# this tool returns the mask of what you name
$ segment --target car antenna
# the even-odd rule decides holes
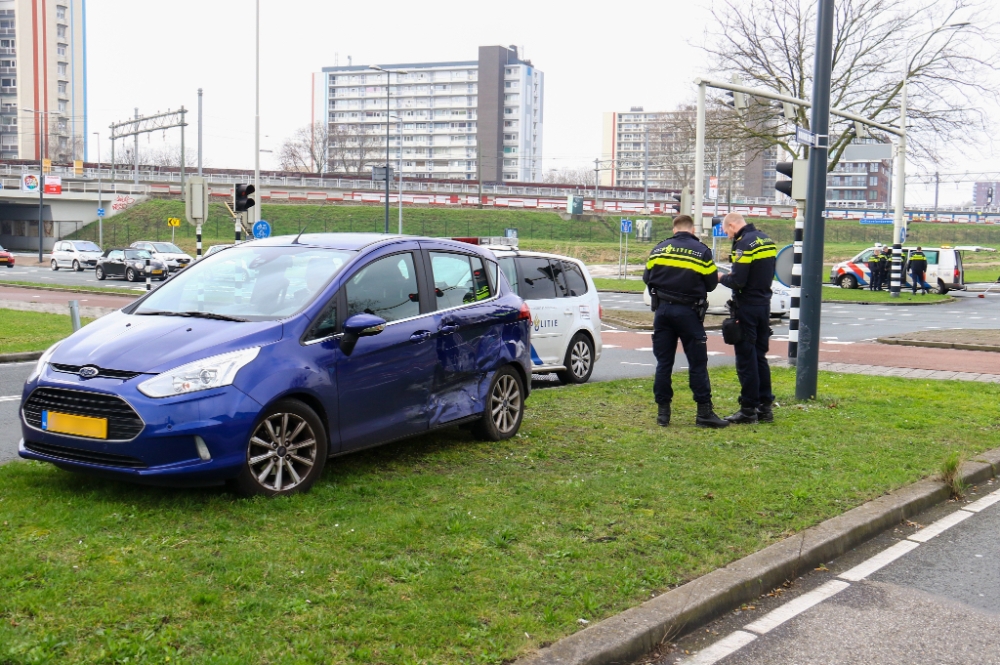
[[[308,225],[307,224],[300,232],[293,241],[292,244],[299,244],[299,239],[302,235],[308,229]]]

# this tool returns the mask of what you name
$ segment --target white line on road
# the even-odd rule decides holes
[[[642,363],[626,362],[623,361],[619,364],[628,365],[632,365],[650,367],[654,367],[655,365],[654,364],[646,363]]]
[[[845,572],[837,576],[849,581],[860,581],[919,546],[915,541],[903,540]]]
[[[0,396],[0,403],[20,400],[22,398],[19,396]]]
[[[618,345],[602,344],[602,348],[605,349],[616,349],[621,347]]]
[[[767,614],[756,621],[744,626],[745,629],[762,635],[850,586],[846,581],[832,580],[822,586],[791,601]]]
[[[708,351],[707,354],[709,356],[721,356],[726,354],[724,352],[712,351]]]
[[[996,491],[991,494],[967,506],[963,507],[963,510],[969,511],[977,513],[990,506],[1000,501],[1000,491]]]
[[[712,665],[738,650],[756,639],[756,635],[743,631],[735,631],[721,640],[701,651],[692,657],[681,662],[685,665]]]
[[[914,534],[910,535],[908,539],[920,543],[924,543],[975,514],[964,510],[959,510],[937,521]]]
[[[635,349],[635,351],[647,352],[651,352],[653,351],[652,347],[640,347]]]

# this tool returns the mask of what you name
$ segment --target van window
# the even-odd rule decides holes
[[[939,251],[934,251],[924,250],[923,252],[927,259],[928,266],[933,265],[937,265],[939,262]]]
[[[564,272],[563,273],[567,284],[568,290],[567,296],[572,297],[581,296],[587,293],[588,289],[586,281],[578,265],[569,261],[563,261]]]
[[[512,289],[515,294],[520,294],[519,284],[517,277],[515,265],[513,257],[501,257],[499,261],[500,268]]]
[[[519,295],[526,300],[534,300],[551,299],[556,297],[556,290],[553,270],[548,259],[529,257],[518,257],[514,260],[517,262],[521,278],[521,282]]]

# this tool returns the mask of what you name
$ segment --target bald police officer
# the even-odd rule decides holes
[[[770,326],[770,308],[777,250],[774,241],[750,224],[739,213],[729,213],[723,220],[724,230],[733,241],[731,258],[732,266],[731,273],[721,276],[721,283],[732,290],[742,337],[735,347],[737,373],[741,385],[740,410],[725,419],[734,424],[751,424],[759,422],[773,422],[773,400],[770,369],[766,356],[769,350]]]
[[[720,428],[730,424],[714,414],[708,370],[707,339],[703,324],[707,303],[707,293],[715,289],[718,283],[717,269],[710,249],[696,238],[692,217],[680,214],[673,220],[673,236],[657,245],[650,254],[643,278],[650,291],[654,315],[653,351],[657,361],[654,383],[654,394],[658,409],[657,423],[661,426],[670,425],[672,393],[672,373],[678,339],[682,344],[689,366],[689,384],[697,405],[696,426]]]

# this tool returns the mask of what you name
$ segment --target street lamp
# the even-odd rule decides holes
[[[397,73],[397,83],[399,74],[408,74],[407,70],[389,70],[377,65],[370,65],[369,69],[386,73],[387,106],[386,111],[386,151],[385,174],[385,217],[384,230],[385,234],[389,234],[389,212],[390,182],[389,178],[390,160],[390,100],[391,94],[390,77],[391,73]]]
[[[97,144],[98,162],[97,167],[99,191],[98,210],[100,211],[103,207],[102,188],[101,163],[100,148],[100,132],[92,132],[97,138]],[[99,230],[98,245],[103,248],[103,215],[99,212],[98,217]]]
[[[397,124],[397,134],[399,146],[398,171],[397,175],[398,183],[398,233],[402,236],[403,230],[403,193],[402,170],[403,165],[402,158],[402,118],[398,116],[390,116],[390,119],[396,120]]]
[[[39,166],[39,181],[38,185],[39,193],[38,250],[38,263],[43,264],[43,239],[44,235],[43,226],[44,194],[44,169],[45,141],[45,134],[42,129],[41,116],[51,114],[56,112],[35,110],[35,109],[22,108],[21,110],[32,113],[37,113],[39,116],[36,126],[39,138],[39,152],[38,156]]]

